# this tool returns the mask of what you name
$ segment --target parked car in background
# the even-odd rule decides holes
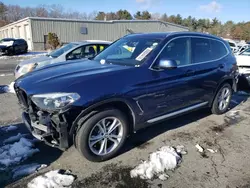
[[[239,47],[238,47],[236,42],[230,39],[223,39],[226,40],[228,42],[231,49],[233,53],[237,53],[237,52],[239,49]]]
[[[34,70],[35,69],[43,67],[43,66],[55,63],[85,58],[89,58],[93,57],[104,49],[109,46],[111,42],[105,41],[93,40],[89,40],[87,41],[77,42],[73,42],[65,45],[60,48],[55,50],[50,53],[46,54],[46,55],[23,61],[16,66],[14,74],[15,74],[15,78],[17,78],[25,74]]]
[[[114,157],[121,149],[128,135],[140,129],[178,115],[202,108],[210,108],[214,114],[223,114],[228,110],[233,90],[236,90],[237,71],[236,60],[230,49],[228,43],[215,36],[200,33],[184,32],[175,32],[171,33],[150,33],[128,35],[116,41],[105,50],[93,58],[81,64],[82,60],[67,62],[63,64],[54,64],[34,71],[23,77],[17,79],[14,87],[20,103],[24,110],[23,119],[27,127],[35,137],[52,146],[62,149],[67,149],[72,141],[81,154],[91,161],[103,161]]]
[[[23,39],[6,38],[5,38],[0,41],[0,54],[13,55],[23,53],[27,53],[28,49],[28,47],[27,42]]]
[[[250,48],[250,44],[245,44],[241,46],[237,52],[236,55],[240,54],[245,50],[248,48]]]
[[[239,70],[240,76],[240,81],[246,85],[247,84],[248,89],[250,85],[250,48],[246,48],[244,51],[239,54],[236,55],[237,65]]]

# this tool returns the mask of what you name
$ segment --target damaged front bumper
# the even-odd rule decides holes
[[[24,123],[27,128],[32,134],[33,136],[39,140],[43,141],[50,146],[58,148],[62,150],[66,150],[69,146],[69,142],[68,125],[64,118],[60,114],[52,116],[51,119],[46,119],[50,121],[46,125],[41,123],[39,120],[35,121],[32,121],[29,114],[25,112],[22,113],[22,118]],[[48,115],[47,118],[49,117]]]

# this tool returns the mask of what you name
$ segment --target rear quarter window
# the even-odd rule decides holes
[[[192,38],[192,63],[200,63],[204,62],[213,61],[217,60],[227,55],[228,52],[225,45],[221,42],[220,41],[206,38]]]
[[[227,55],[228,52],[225,46],[222,42],[215,40],[210,40],[211,50],[211,51],[213,55],[213,59],[218,59],[224,57],[226,55]]]

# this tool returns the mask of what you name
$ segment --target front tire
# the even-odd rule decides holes
[[[232,96],[232,88],[230,84],[226,83],[222,85],[222,86],[217,93],[213,102],[211,111],[212,111],[213,114],[215,114],[219,115],[224,113],[228,110]]]
[[[78,151],[86,158],[91,161],[98,162],[107,160],[116,156],[124,144],[128,133],[128,123],[127,118],[122,112],[117,109],[108,109],[100,112],[92,116],[85,122],[78,126],[81,126],[78,132],[77,132],[75,140]],[[81,119],[78,121],[81,122]]]
[[[15,50],[14,47],[12,47],[7,50],[7,55],[11,56],[15,54]]]

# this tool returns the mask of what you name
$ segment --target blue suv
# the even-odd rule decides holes
[[[72,61],[61,64],[54,64],[34,71],[16,80],[15,89],[20,103],[23,108],[23,119],[27,127],[35,137],[52,146],[62,149],[67,149],[71,144],[75,145],[79,152],[89,160],[94,161],[102,161],[107,160],[115,156],[123,146],[128,135],[149,125],[201,108],[209,107],[215,115],[225,113],[228,109],[232,94],[236,89],[237,66],[235,58],[232,54],[228,43],[217,37],[201,33],[183,32],[174,32],[172,33],[160,33],[134,34],[128,35],[118,40],[95,57],[86,61],[80,60]]]

